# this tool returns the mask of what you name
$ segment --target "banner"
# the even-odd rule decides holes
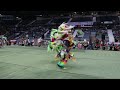
[[[69,22],[67,23],[74,26],[79,25],[82,27],[92,27],[93,23],[94,22],[91,21],[87,22]]]

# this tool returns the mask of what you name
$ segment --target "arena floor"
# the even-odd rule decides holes
[[[74,50],[75,55],[77,58],[77,62],[69,61],[67,65],[66,66],[67,70],[63,70],[57,67],[56,63],[58,62],[54,61],[54,52],[48,53],[46,50],[46,48],[40,47],[34,47],[10,46],[6,46],[8,47],[0,48],[0,79],[120,79],[120,52],[114,51],[106,51],[98,50],[100,51],[94,50],[85,50],[87,51],[81,50]]]

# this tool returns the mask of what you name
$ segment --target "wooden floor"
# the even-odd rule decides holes
[[[115,51],[111,51],[91,50],[85,50],[87,51],[81,50],[74,50],[75,56],[77,58],[77,62],[69,61],[67,65],[66,66],[67,69],[66,70],[62,70],[56,66],[57,61],[54,61],[54,57],[55,53],[53,52],[48,53],[46,49],[47,48],[37,47],[11,46],[7,46],[9,47],[0,48],[0,79],[120,79],[120,52]]]

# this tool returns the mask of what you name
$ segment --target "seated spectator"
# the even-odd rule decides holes
[[[100,43],[99,39],[96,39],[95,44],[95,48],[98,50],[100,47]]]
[[[0,37],[0,49],[2,46],[2,39]]]

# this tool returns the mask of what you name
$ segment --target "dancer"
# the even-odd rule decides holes
[[[73,36],[71,30],[71,29],[75,27],[71,26],[70,26],[66,23],[61,24],[58,28],[59,29],[52,29],[50,37],[51,41],[49,43],[48,47],[48,51],[56,51],[57,53],[57,55],[55,55],[55,59],[56,58],[60,60],[57,64],[60,68],[65,69],[65,67],[64,67],[67,62],[69,59],[73,59],[73,55],[74,57],[73,53],[70,52],[71,49],[74,45]],[[75,61],[75,58],[74,59]]]
[[[73,39],[73,36],[70,34],[68,34],[68,38],[66,40],[62,40],[64,41],[64,45],[63,43],[65,49],[61,50],[60,56],[61,58],[59,62],[57,64],[60,68],[65,69],[66,69],[65,66],[67,64],[68,60],[73,59],[71,60],[75,60],[74,55],[72,52],[69,51],[73,48],[74,44]]]

